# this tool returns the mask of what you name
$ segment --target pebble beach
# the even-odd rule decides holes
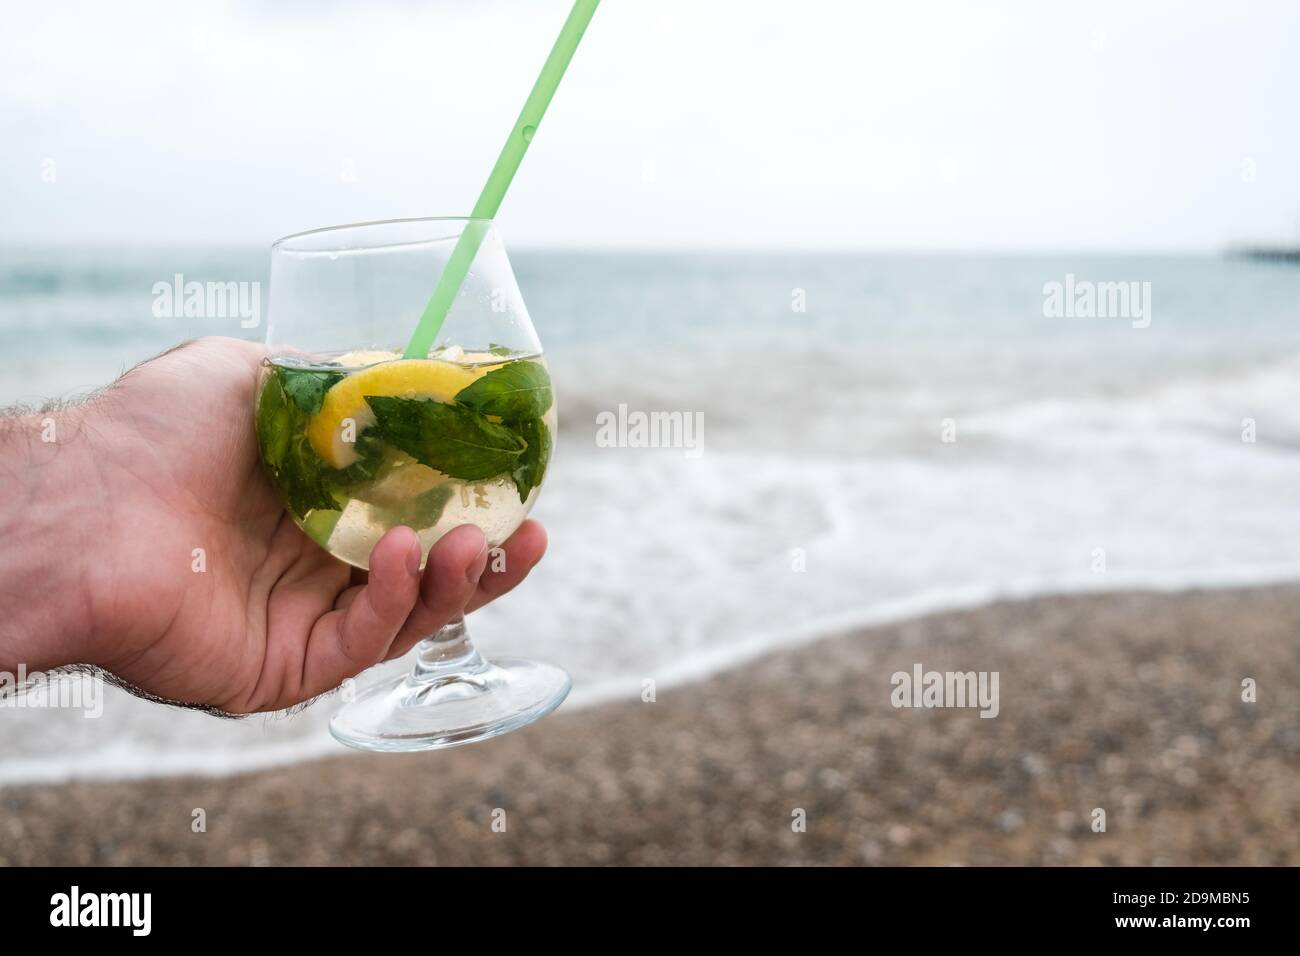
[[[664,689],[652,702],[639,699],[557,714],[528,729],[485,743],[433,754],[347,756],[227,778],[171,778],[11,787],[0,790],[0,862],[7,864],[287,864],[602,865],[607,864],[1296,865],[1300,855],[1300,585],[1228,591],[1050,597],[943,614],[831,638],[767,657],[696,684]],[[927,670],[998,671],[1001,703],[996,718],[981,718],[975,709],[895,708],[889,678],[919,663]],[[1241,699],[1245,678],[1256,680],[1256,701]]]

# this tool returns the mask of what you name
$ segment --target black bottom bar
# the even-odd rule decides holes
[[[710,869],[683,870],[389,869],[36,869],[0,871],[6,941],[44,934],[108,937],[246,942],[259,926],[283,927],[296,942],[333,942],[341,920],[355,929],[413,933],[424,917],[454,921],[474,913],[477,925],[523,926],[531,915],[582,937],[595,913],[655,932],[700,919],[716,926],[721,919],[734,930],[814,920],[820,932],[839,925],[863,938],[877,926],[912,927],[928,941],[969,939],[976,929],[983,940],[1042,940],[1045,927],[1064,940],[1098,936],[1232,941],[1239,933],[1285,927],[1296,874],[1288,869],[947,869],[882,870]]]

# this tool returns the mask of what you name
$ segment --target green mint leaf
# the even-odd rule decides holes
[[[539,362],[521,360],[511,362],[484,375],[455,395],[456,401],[484,415],[499,416],[504,422],[520,422],[539,417],[549,409],[553,400],[550,376]]]
[[[329,384],[324,377],[334,374],[274,366],[264,385],[258,402],[256,425],[260,453],[289,509],[301,519],[307,520],[310,512],[338,510],[332,477],[343,474],[325,466],[304,436],[308,412],[303,402],[318,404]],[[320,393],[313,399],[312,394],[318,388]]]
[[[526,447],[526,442],[508,428],[489,422],[471,409],[427,399],[409,399],[379,396],[364,396],[378,420],[374,427],[383,439],[423,464],[451,477],[472,481],[510,473]]]
[[[549,427],[539,418],[534,418],[525,421],[516,426],[519,434],[527,442],[527,448],[521,456],[511,474],[517,488],[521,503],[526,502],[531,491],[541,484],[552,451],[552,439]]]
[[[489,343],[486,351],[493,355],[504,356],[509,356],[513,354],[513,350],[506,346],[495,343]]]
[[[372,480],[376,477],[384,461],[384,444],[368,430],[358,436],[353,448],[359,456],[358,460],[346,468],[339,470],[331,470],[330,479],[334,484],[344,488]]]
[[[261,457],[268,466],[277,471],[281,468],[289,445],[294,415],[290,408],[279,378],[276,374],[269,374],[258,401],[255,424]]]
[[[292,438],[282,467],[279,471],[281,486],[291,510],[301,518],[306,518],[308,512],[317,509],[335,510],[339,507],[324,476],[325,467],[316,454],[303,434],[298,434]]]
[[[275,366],[278,375],[286,395],[307,415],[315,415],[320,411],[326,391],[345,376],[342,372],[295,368],[287,366]]]

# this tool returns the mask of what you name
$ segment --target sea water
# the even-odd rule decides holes
[[[693,692],[683,682],[771,650],[797,648],[826,633],[946,608],[1053,591],[1250,584],[1300,575],[1300,269],[1215,257],[517,254],[514,262],[561,398],[556,452],[534,513],[550,530],[550,552],[525,585],[469,621],[483,652],[537,657],[566,666],[575,679],[569,708],[607,699],[639,699],[644,680],[655,680],[658,695]],[[82,391],[178,340],[208,332],[257,337],[235,318],[156,318],[150,288],[160,279],[265,281],[265,250],[6,250],[0,252],[0,401],[11,403]],[[72,712],[17,710],[1,713],[0,781],[236,770],[330,753],[327,701],[294,715],[226,722],[137,701],[111,689],[97,721]],[[1149,317],[1055,317],[1045,289],[1070,282],[1150,282]],[[703,423],[698,442],[637,443],[631,426],[599,441],[602,421],[656,413]]]

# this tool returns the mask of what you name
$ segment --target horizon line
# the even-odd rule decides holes
[[[928,246],[912,244],[884,245],[784,246],[780,245],[726,244],[685,246],[654,244],[515,243],[511,247],[512,254],[548,254],[706,256],[726,255],[855,256],[1024,257],[1084,256],[1187,257],[1223,256],[1255,249],[1300,249],[1300,241],[1254,241],[1228,240],[1217,245],[1157,246],[1110,246],[1095,244],[1048,246]],[[173,238],[139,239],[24,237],[0,236],[0,249],[22,247],[45,250],[72,249],[96,250],[105,248],[147,250],[181,247],[188,250],[217,249],[248,251],[261,248],[269,253],[272,241],[260,240]]]

